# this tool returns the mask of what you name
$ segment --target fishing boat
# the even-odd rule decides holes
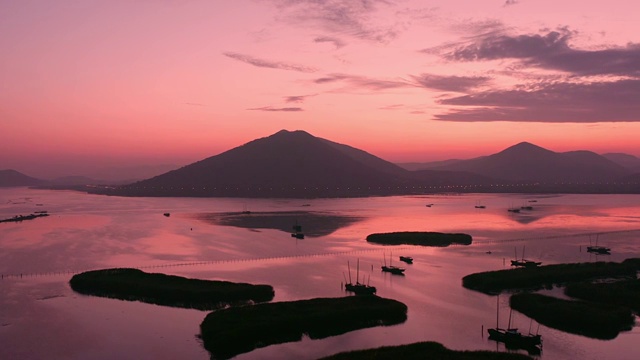
[[[515,259],[516,260],[511,260],[511,266],[522,267],[535,267],[539,266],[543,263],[541,262],[537,262],[530,260],[528,260],[524,258],[525,246],[523,246],[522,258],[520,259],[517,258],[517,251],[514,247]]]
[[[392,255],[390,255],[390,263],[387,267],[386,261],[386,257],[383,256],[384,260],[384,265],[380,266],[383,272],[388,272],[392,274],[399,275],[404,275],[404,270],[406,269],[391,265],[391,261]]]
[[[163,214],[165,217],[170,217],[170,213],[168,212],[167,212]]]
[[[349,282],[345,284],[344,289],[347,291],[352,292],[357,295],[372,295],[376,293],[376,288],[368,284],[364,284],[359,282],[359,258],[357,264],[357,270],[356,281],[355,285],[351,280],[351,277],[349,261],[348,264]],[[346,278],[345,281],[346,283]]]
[[[599,246],[598,243],[598,235],[596,235],[596,245],[594,246],[591,245],[591,237],[590,240],[590,246],[587,247],[587,252],[592,253],[603,255],[610,255],[610,253],[611,249],[603,246]]]
[[[541,335],[537,334],[532,334],[529,330],[529,334],[523,334],[519,332],[517,328],[511,328],[511,322],[512,308],[510,312],[508,327],[505,329],[499,327],[499,295],[497,298],[496,327],[487,329],[489,335],[489,339],[494,341],[503,342],[507,348],[520,349],[526,350],[531,354],[538,354],[541,352],[542,340]]]
[[[246,215],[251,214],[251,213],[250,209],[249,211],[246,204],[243,204],[243,209],[241,213]]]
[[[302,226],[297,223],[297,220],[292,227],[292,228],[294,232],[290,235],[298,239],[304,239],[304,235],[302,232]]]
[[[412,264],[413,262],[413,258],[408,256],[401,256],[400,255],[399,260],[404,262],[408,264]]]

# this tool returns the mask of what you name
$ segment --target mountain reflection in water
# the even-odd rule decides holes
[[[365,219],[365,217],[340,215],[332,213],[296,211],[283,211],[279,212],[256,212],[246,213],[236,212],[214,213],[201,213],[193,215],[195,218],[211,224],[252,229],[269,229],[280,230],[286,232],[291,232],[294,224],[302,225],[302,232],[309,237],[318,237],[330,235],[341,228],[349,226],[359,222]]]

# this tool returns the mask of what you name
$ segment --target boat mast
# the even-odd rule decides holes
[[[356,282],[358,285],[359,281],[359,257],[357,260],[357,282]]]
[[[350,267],[349,262],[348,260],[348,264],[349,278],[349,284],[352,284],[351,276],[350,271]]]
[[[497,301],[496,322],[496,329],[499,329],[499,294],[497,297]]]

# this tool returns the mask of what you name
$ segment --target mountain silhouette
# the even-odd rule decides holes
[[[456,162],[432,168],[433,170],[466,171],[494,178],[513,181],[530,182],[583,182],[587,181],[596,182],[613,180],[629,174],[630,171],[598,154],[588,151],[576,151],[561,153],[557,153],[527,142],[523,142],[492,155]]]
[[[160,175],[128,185],[96,187],[87,191],[110,195],[137,196],[267,197],[311,198],[316,197],[348,197],[417,194],[440,192],[605,192],[639,192],[637,184],[629,181],[621,188],[618,179],[626,178],[633,172],[602,156],[589,151],[554,152],[530,143],[522,142],[495,154],[467,160],[446,161],[424,170],[410,171],[356,148],[317,137],[303,131],[282,130],[270,136],[254,140],[222,153]]]
[[[167,173],[117,189],[119,193],[135,195],[166,196],[255,196],[263,197],[280,196],[297,196],[301,194],[308,196],[324,196],[328,193],[359,195],[363,194],[397,192],[400,187],[407,187],[413,181],[408,171],[365,152],[351,147],[315,137],[304,131],[290,131],[282,130],[268,137],[257,139],[235,148]]]
[[[10,187],[29,186],[33,186],[40,185],[45,183],[45,181],[25,175],[15,170],[9,169],[4,170],[0,170],[0,187]]]

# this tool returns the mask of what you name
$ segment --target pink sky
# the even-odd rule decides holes
[[[43,178],[74,174],[91,175],[99,168],[166,164],[185,165],[284,129],[303,130],[317,136],[360,148],[389,161],[400,162],[467,158],[494,153],[524,140],[555,151],[586,150],[640,154],[640,26],[637,21],[640,5],[636,0],[597,2],[562,2],[546,0],[434,0],[344,0],[245,0],[223,1],[195,0],[20,0],[0,3],[0,169],[10,168]]]

